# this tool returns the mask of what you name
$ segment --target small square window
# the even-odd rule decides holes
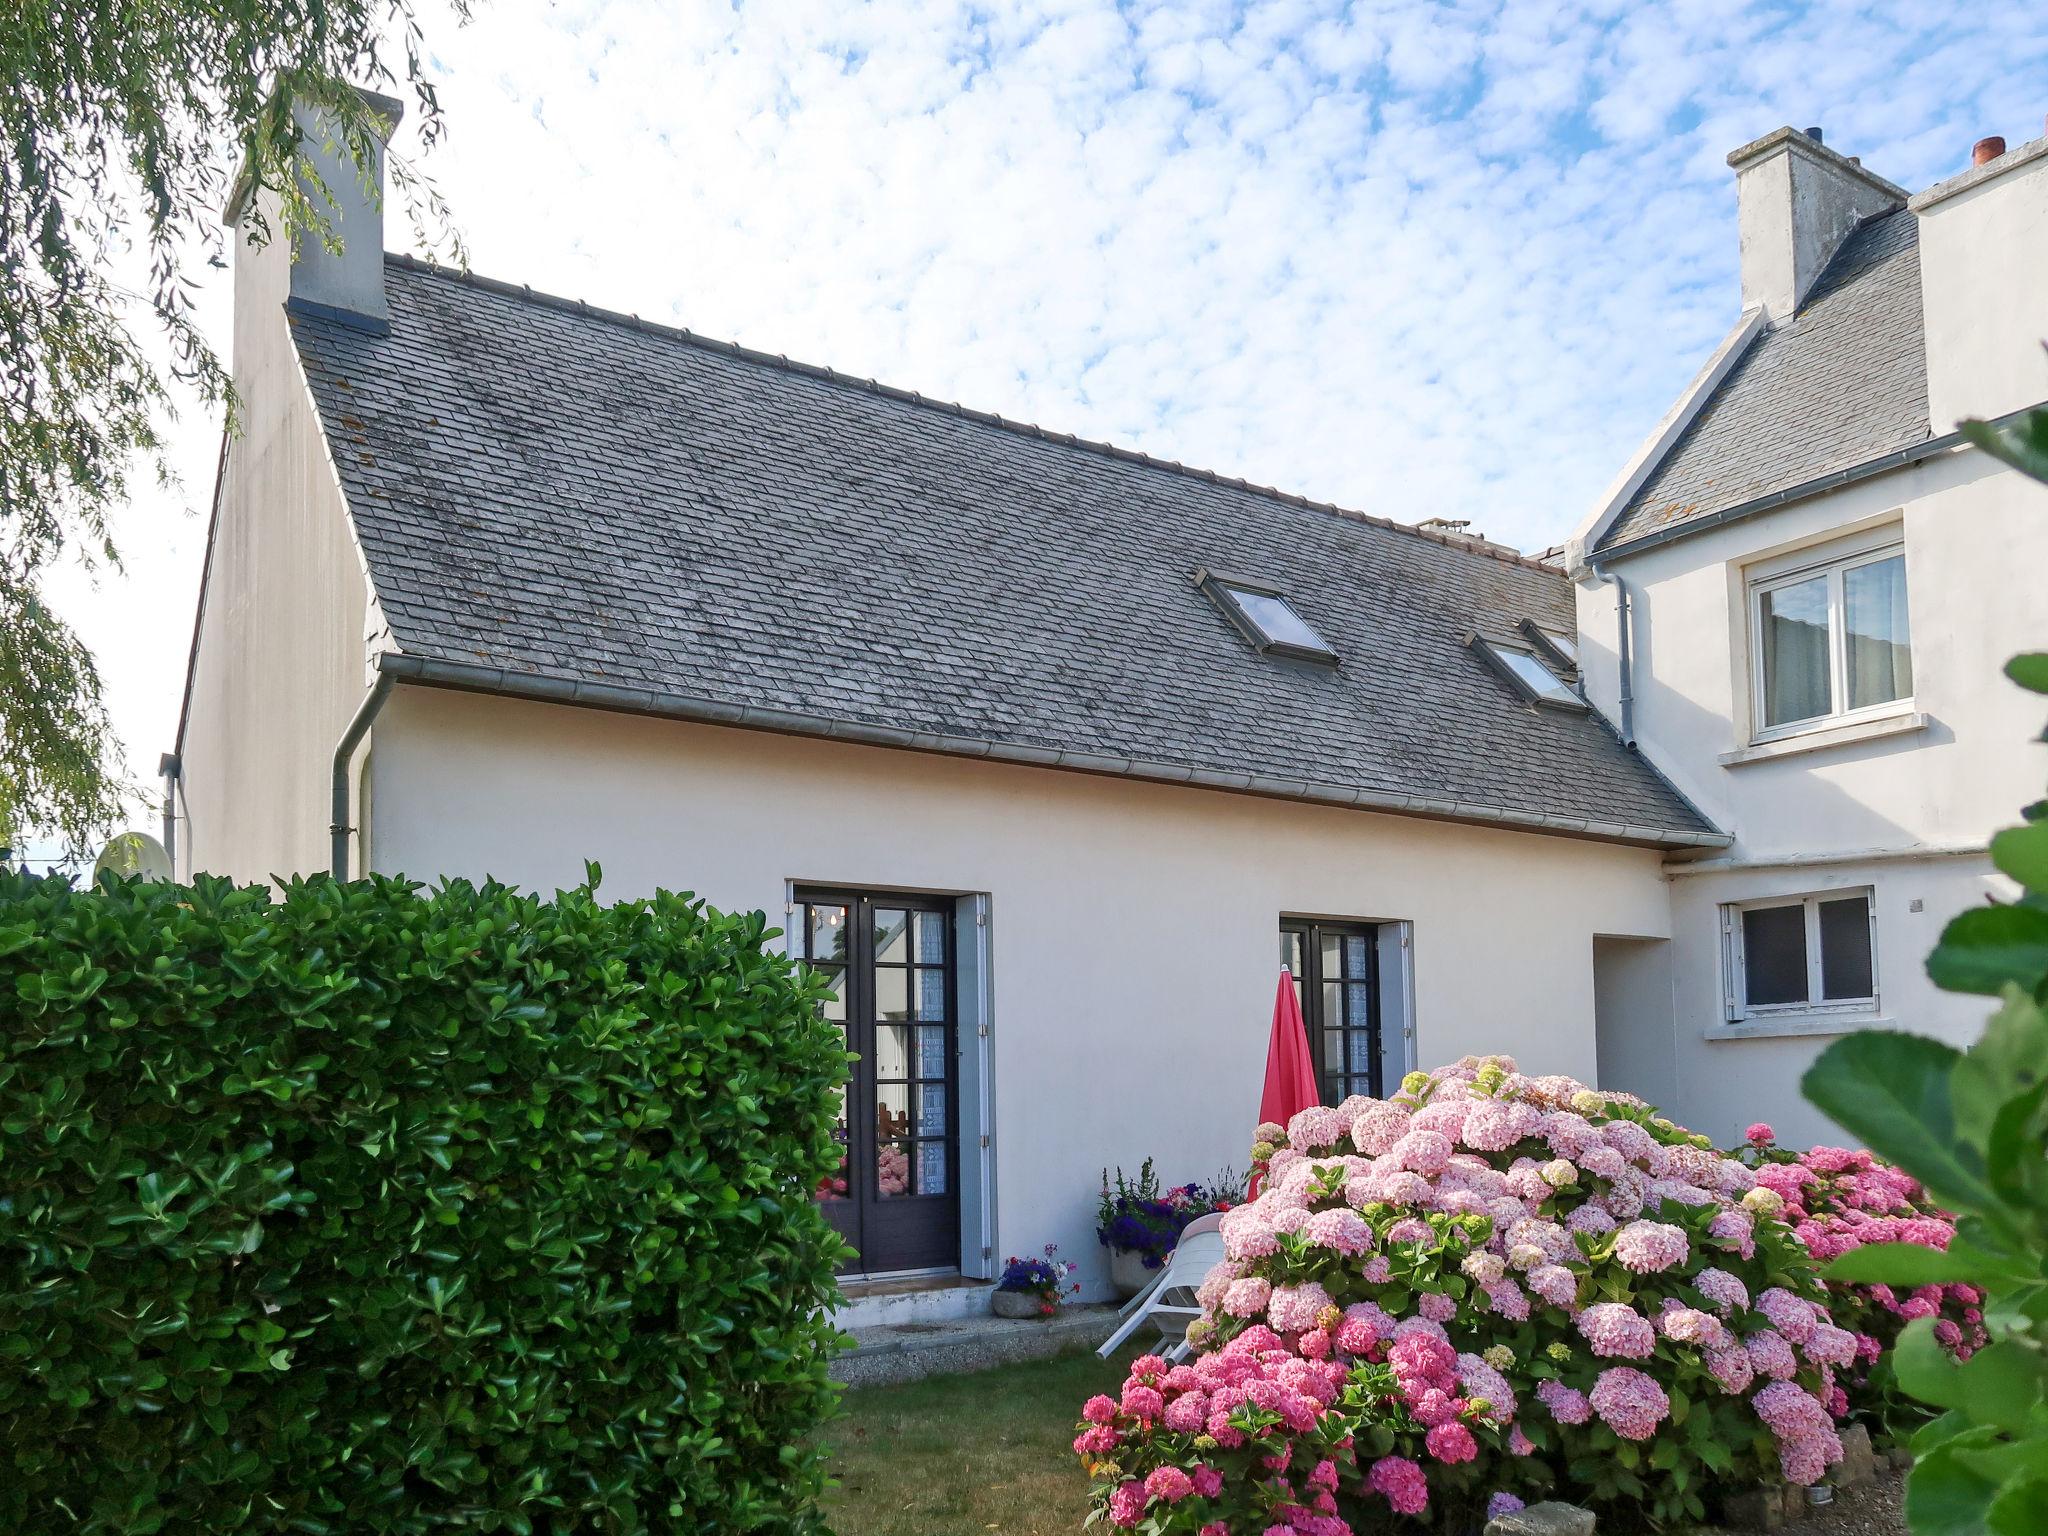
[[[1276,587],[1257,581],[1205,571],[1197,573],[1196,581],[1238,629],[1261,651],[1333,663],[1338,658],[1333,648]]]
[[[1738,904],[1724,909],[1728,1018],[1740,1020],[1790,1013],[1871,1012],[1877,1007],[1872,895],[1867,890]]]
[[[1489,638],[1474,636],[1471,643],[1493,668],[1530,701],[1550,707],[1580,710],[1586,709],[1585,701],[1560,676],[1551,663],[1529,649]]]

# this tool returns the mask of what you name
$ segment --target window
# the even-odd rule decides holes
[[[1897,711],[1914,693],[1904,551],[1897,541],[1751,581],[1757,734],[1791,730]]]
[[[1485,660],[1527,699],[1538,704],[1558,708],[1581,710],[1586,708],[1585,700],[1558,674],[1551,663],[1525,647],[1476,635],[1471,642]]]
[[[1330,663],[1339,659],[1327,641],[1300,615],[1278,588],[1262,582],[1206,571],[1196,572],[1197,584],[1259,651]]]
[[[1534,621],[1525,621],[1521,626],[1521,634],[1532,642],[1537,652],[1556,664],[1556,670],[1567,676],[1577,673],[1579,666],[1578,642],[1576,632],[1568,632],[1538,624]]]
[[[1281,961],[1294,977],[1324,1103],[1334,1106],[1351,1094],[1381,1096],[1380,1038],[1381,1020],[1377,929],[1372,924],[1283,919],[1280,926]]]
[[[1723,930],[1726,947],[1728,1017],[1736,1020],[1790,1013],[1869,1012],[1876,1008],[1872,892],[1863,890],[1747,903],[1723,908]]]

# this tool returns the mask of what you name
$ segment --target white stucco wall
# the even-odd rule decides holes
[[[1911,203],[1919,220],[1921,272],[1929,367],[1929,409],[1935,431],[1948,431],[1965,415],[1995,416],[2048,400],[2048,359],[2040,344],[2048,338],[2048,138],[2016,147],[1998,160],[1920,193]]]
[[[999,1256],[1057,1241],[1097,1287],[1104,1276],[1091,1222],[1100,1168],[1154,1156],[1173,1182],[1243,1164],[1261,1087],[1282,913],[1411,921],[1419,1060],[1433,1064],[1471,1051],[1510,1050],[1530,1069],[1594,1074],[1592,938],[1598,933],[1665,935],[1667,897],[1654,851],[404,687],[374,727],[372,862],[380,871],[496,877],[542,891],[579,882],[586,857],[602,862],[605,894],[623,898],[663,887],[694,890],[721,907],[782,910],[787,881],[991,896]]]
[[[234,366],[243,430],[229,442],[202,593],[183,739],[178,862],[181,877],[200,870],[248,881],[326,868],[330,754],[365,688],[366,580],[285,319],[290,270],[281,239],[257,251],[235,240]]]
[[[1758,1118],[1800,1141],[1835,1134],[1802,1100],[1797,1079],[1835,1032],[1873,1024],[1941,1035],[1962,1044],[1974,1036],[1987,1010],[1976,1000],[1940,993],[1925,980],[1923,961],[1946,919],[2001,887],[1986,859],[1947,855],[1977,847],[2041,792],[2048,756],[2038,744],[2040,703],[2003,679],[2001,667],[2014,652],[2048,643],[2048,612],[2021,573],[2048,560],[2048,492],[1968,449],[1826,495],[1676,540],[1614,563],[1636,600],[1635,727],[1640,748],[1737,843],[1723,856],[1674,869],[1735,865],[1720,873],[1678,873],[1672,887],[1674,1025],[1670,1038],[1673,1114],[1696,1129],[1727,1138]],[[1751,743],[1746,567],[1783,553],[1885,525],[1903,529],[1911,620],[1915,711],[1928,717],[1923,729],[1784,756],[1727,764],[1721,758]],[[1726,1028],[1719,912],[1723,903],[1861,887],[1874,890],[1880,998],[1873,1016],[1787,1024],[1828,1032],[1746,1037]],[[1612,718],[1619,717],[1614,587],[1580,585],[1580,643],[1591,698]],[[1921,858],[1883,857],[1937,849]]]

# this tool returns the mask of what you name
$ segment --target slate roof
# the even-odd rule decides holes
[[[300,312],[291,324],[385,618],[402,653],[531,676],[641,689],[804,716],[820,729],[881,727],[992,745],[996,754],[1084,754],[1181,773],[1293,784],[1312,798],[1426,796],[1460,818],[1532,821],[1654,844],[1726,841],[1596,717],[1525,704],[1462,643],[1470,630],[1575,626],[1570,586],[1556,569],[978,414],[564,301],[388,257],[389,335]],[[1258,656],[1192,582],[1202,566],[1273,580],[1344,658],[1336,669]]]
[[[1904,208],[1870,219],[1845,241],[1791,321],[1761,331],[1665,457],[1612,523],[1597,547],[1603,549],[1885,456],[1930,438],[1916,216]]]

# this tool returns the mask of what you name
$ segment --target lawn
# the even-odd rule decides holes
[[[827,1499],[828,1518],[838,1536],[949,1536],[997,1531],[1013,1536],[1075,1536],[1087,1512],[1087,1482],[1070,1447],[1081,1404],[1090,1394],[1118,1389],[1134,1347],[1105,1362],[1090,1352],[897,1386],[848,1391],[841,1416],[827,1434],[839,1487]]]

